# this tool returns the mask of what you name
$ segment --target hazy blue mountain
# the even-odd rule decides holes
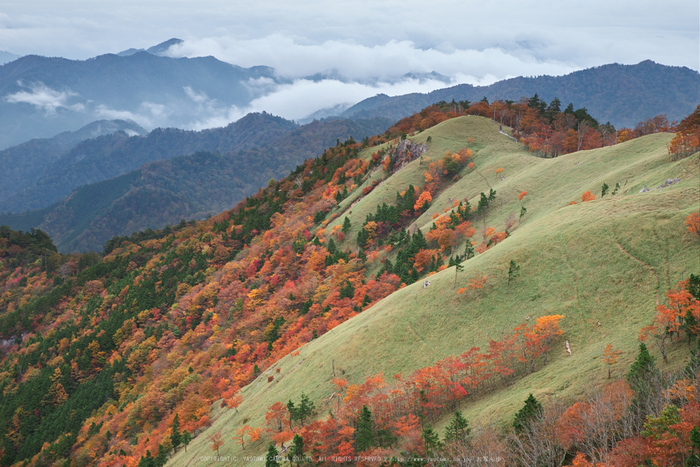
[[[254,193],[271,178],[280,179],[305,159],[318,156],[328,147],[352,137],[359,139],[384,131],[392,123],[384,119],[360,120],[316,121],[299,127],[269,142],[266,146],[223,153],[207,151],[148,163],[133,171],[101,182],[79,187],[62,200],[46,208],[15,214],[0,215],[0,224],[26,231],[37,227],[48,233],[61,252],[101,250],[106,241],[116,235],[128,235],[135,231],[160,228],[177,223],[182,219],[197,219],[229,209],[242,199]],[[168,133],[160,133],[160,138],[167,138]]]
[[[179,44],[183,42],[181,39],[173,38],[163,42],[147,49],[142,49],[130,48],[126,50],[120,52],[115,55],[126,56],[132,55],[139,52],[147,52],[159,56],[163,56],[168,49],[173,45]]]
[[[9,52],[0,50],[0,65],[10,62],[17,59],[18,58],[20,58],[20,56]]]
[[[101,120],[89,124],[76,131],[63,132],[51,138],[41,139],[35,139],[0,151],[0,200],[4,200],[29,186],[43,176],[54,161],[58,160],[75,146],[82,141],[100,136],[122,132],[124,136],[129,135],[146,134],[145,130],[134,122],[121,120]]]
[[[156,55],[162,56],[171,46],[183,43],[183,40],[177,38],[173,38],[158,44],[147,49],[146,52]]]
[[[126,56],[108,54],[81,61],[35,56],[25,56],[0,67],[0,145],[1,149],[36,138],[52,136],[60,132],[78,128],[94,120],[120,118],[133,120],[149,130],[158,127],[194,127],[214,117],[225,119],[233,106],[244,107],[257,97],[267,92],[278,80],[272,68],[262,66],[243,68],[220,61],[212,57],[186,58],[173,58],[158,56],[148,52],[139,52]],[[166,47],[162,44],[152,49],[156,52]]]
[[[415,93],[393,97],[382,94],[362,101],[343,112],[342,116],[352,118],[365,118],[379,116],[396,120],[406,117],[427,106],[439,101],[464,100],[474,102],[486,97],[490,102],[497,98],[517,101],[522,97],[531,97],[536,93],[548,103],[557,96],[565,107],[570,102],[577,108],[584,107],[601,122],[609,122],[618,127],[632,127],[641,120],[663,113],[671,120],[679,120],[691,113],[700,102],[700,73],[685,67],[674,67],[662,65],[648,60],[635,65],[611,64],[579,71],[560,77],[544,76],[527,78],[521,77],[500,81],[489,86],[475,86],[463,84],[427,93]]]
[[[14,148],[25,148],[29,143],[3,151],[15,157],[8,157],[6,161],[10,174],[27,172],[26,165],[31,165],[33,178],[18,177],[5,189],[0,187],[0,212],[19,212],[31,209],[39,209],[55,203],[79,186],[98,182],[124,174],[152,161],[168,159],[200,151],[227,152],[263,146],[297,128],[296,123],[265,113],[248,114],[247,116],[225,127],[198,131],[190,131],[173,128],[157,129],[145,135],[134,136],[123,131],[81,141],[55,158],[51,147],[46,147],[46,154],[42,157],[35,146],[29,146],[36,154],[32,160],[17,155],[21,152]],[[43,160],[43,166],[38,165]]]

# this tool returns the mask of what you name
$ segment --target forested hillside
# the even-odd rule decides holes
[[[129,132],[133,135],[146,133],[144,129],[133,122],[117,120],[113,121],[96,121],[76,131],[61,133],[51,138],[31,140],[25,143],[0,151],[0,166],[4,168],[0,174],[0,203],[33,183],[46,173],[46,168],[82,141],[122,131]],[[15,212],[23,211],[21,207]],[[0,212],[4,211],[0,207]]]
[[[19,172],[29,165],[40,168],[40,172],[31,177],[18,177],[14,180],[12,189],[3,190],[0,200],[0,212],[18,213],[23,211],[44,208],[60,200],[80,186],[97,183],[132,171],[147,163],[195,153],[201,151],[225,153],[267,146],[277,139],[290,133],[299,126],[293,122],[264,113],[249,115],[225,127],[200,131],[187,131],[174,128],[157,129],[147,134],[137,136],[118,133],[85,139],[72,146],[69,151],[41,166],[30,161],[21,150],[24,145],[3,152],[11,152],[13,159],[7,160],[9,172]]]
[[[116,235],[128,235],[136,231],[161,228],[177,223],[182,219],[200,219],[229,208],[273,179],[283,178],[293,167],[338,141],[352,137],[363,138],[384,130],[389,124],[384,119],[317,121],[298,127],[291,122],[266,114],[252,114],[225,128],[192,133],[174,129],[155,130],[146,136],[128,138],[124,135],[94,139],[82,143],[46,170],[46,176],[0,205],[11,206],[24,200],[28,203],[55,198],[61,193],[69,193],[68,187],[82,185],[61,201],[43,209],[15,214],[0,215],[0,223],[22,231],[38,227],[50,234],[62,252],[100,250],[107,240]],[[151,162],[122,175],[113,176],[145,162]],[[84,184],[92,179],[101,180],[108,176],[115,177],[98,183]],[[197,150],[194,154],[185,155],[189,150]]]
[[[402,465],[426,465],[412,458],[457,458],[468,466],[473,453],[493,459],[496,465],[529,464],[634,465],[692,460],[696,452],[698,361],[688,353],[698,334],[693,319],[700,319],[697,260],[700,251],[698,128],[696,114],[683,121],[675,138],[660,127],[604,138],[582,112],[571,111],[576,124],[564,130],[554,123],[569,118],[556,111],[550,121],[537,100],[514,107],[522,114],[511,129],[479,115],[456,115],[450,103],[431,107],[370,138],[338,142],[232,208],[209,219],[110,239],[100,254],[55,254],[40,232],[7,232],[1,247],[4,292],[0,297],[2,350],[0,414],[2,464],[134,465],[249,464],[245,456],[297,456],[297,462],[360,464],[355,455]],[[568,129],[587,140],[592,149],[564,147],[556,154],[515,139],[538,139]],[[594,427],[581,425],[598,406],[613,414]],[[657,362],[637,344],[641,332]],[[689,373],[659,378],[688,365]],[[43,246],[29,255],[32,241]]]

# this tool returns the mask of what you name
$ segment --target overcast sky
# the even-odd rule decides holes
[[[312,84],[303,79],[283,88],[246,110],[265,110],[292,118],[300,118],[305,111],[317,108],[321,98],[328,105],[352,103],[380,92],[395,94],[446,87],[445,83],[434,81],[396,81],[408,72],[438,72],[456,83],[488,84],[512,76],[557,75],[614,62],[632,65],[648,58],[659,63],[699,69],[699,2],[695,0],[635,1],[593,0],[578,2],[551,0],[365,1],[251,0],[18,0],[0,2],[0,49],[20,55],[35,54],[80,59],[130,48],[146,48],[173,37],[184,39],[186,43],[169,51],[173,57],[210,55],[241,66],[266,65],[274,67],[282,75],[295,78],[331,71],[338,79]],[[227,121],[234,115],[218,116]]]

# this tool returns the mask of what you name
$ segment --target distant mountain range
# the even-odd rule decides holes
[[[146,134],[145,130],[134,122],[121,120],[107,121],[103,120],[94,122],[74,132],[63,132],[51,138],[41,139],[35,139],[0,151],[0,165],[3,169],[0,173],[0,205],[6,200],[23,193],[25,189],[44,177],[56,176],[54,170],[59,170],[66,165],[63,161],[63,156],[82,141],[101,136],[117,134],[114,138],[124,138],[130,136]],[[14,201],[15,205],[5,210],[9,211],[29,209],[30,203],[24,199]],[[64,179],[61,183],[67,183]]]
[[[131,119],[149,131],[158,127],[203,128],[217,126],[217,122],[229,122],[257,98],[267,95],[292,80],[279,75],[273,68],[265,66],[245,68],[220,61],[213,57],[175,58],[166,56],[168,49],[183,41],[174,38],[146,49],[130,49],[81,61],[33,56],[0,55],[0,62],[14,60],[0,67],[0,150],[36,138],[46,138],[63,131],[74,130],[96,120],[109,119]],[[700,94],[700,78],[698,72],[684,67],[672,67],[646,61],[635,65],[606,65],[575,72],[565,76],[521,77],[500,81],[489,86],[456,85],[424,94],[416,93],[392,97],[381,94],[358,103],[354,106],[318,109],[300,121],[306,123],[315,118],[364,118],[381,117],[396,121],[438,101],[496,99],[518,100],[536,94],[549,102],[557,96],[565,106],[570,102],[577,108],[584,107],[603,122],[608,121],[617,127],[632,126],[642,119],[664,113],[673,121],[692,113]],[[407,73],[403,78],[449,82],[449,77],[433,73]],[[331,71],[305,77],[313,81],[328,79],[348,81]]]
[[[171,128],[157,129],[143,136],[129,135],[122,131],[80,141],[55,160],[46,160],[40,173],[31,173],[32,177],[19,176],[29,157],[22,149],[34,149],[36,145],[31,142],[0,152],[0,162],[5,162],[8,169],[8,186],[0,189],[0,212],[18,212],[46,207],[58,201],[79,186],[95,183],[121,175],[136,169],[146,163],[191,154],[198,151],[229,152],[264,146],[297,128],[296,123],[266,114],[251,114],[225,127],[196,132]],[[33,168],[39,164],[31,164]]]
[[[557,97],[565,107],[570,102],[577,108],[584,107],[602,123],[609,122],[618,127],[632,127],[641,120],[660,114],[666,114],[669,120],[679,120],[691,113],[700,102],[700,74],[690,68],[665,66],[648,60],[635,65],[611,64],[579,71],[563,76],[519,77],[501,81],[488,86],[459,85],[426,93],[415,93],[392,97],[383,94],[364,100],[342,112],[340,116],[348,118],[366,118],[379,116],[396,120],[406,117],[435,102],[457,100],[478,101],[485,97],[490,101],[497,99],[518,101],[521,97],[530,97],[537,93],[540,98],[549,102]]]
[[[173,59],[146,52],[138,52],[125,56],[109,54],[82,61],[29,55],[0,66],[0,144],[1,149],[36,138],[49,137],[63,131],[72,130],[99,119],[130,119],[149,129],[160,127],[192,127],[215,116],[226,116],[232,106],[243,107],[281,81],[270,67],[241,68],[210,57]]]
[[[17,214],[0,214],[0,224],[26,231],[37,227],[48,233],[61,251],[100,251],[107,240],[116,235],[128,235],[136,231],[176,224],[182,219],[199,219],[232,207],[243,198],[254,193],[272,178],[279,179],[307,158],[316,157],[326,148],[351,137],[359,139],[382,132],[393,122],[379,118],[370,119],[317,121],[301,126],[268,114],[252,114],[224,128],[197,132],[172,129],[158,129],[144,136],[127,137],[123,132],[84,141],[51,164],[46,176],[16,195],[2,201],[1,211],[15,210],[16,205],[46,205],[49,193],[56,199],[69,195],[50,206]]]
[[[21,56],[5,51],[0,51],[0,65],[2,65],[11,61],[15,60]]]
[[[286,81],[268,67],[241,68],[210,57],[173,59],[164,54],[181,39],[172,39],[147,49],[131,49],[82,61],[32,56],[21,57],[0,67],[0,210],[0,222],[22,230],[39,227],[47,231],[63,251],[99,249],[109,237],[178,222],[181,218],[199,218],[229,208],[272,178],[279,178],[306,158],[318,156],[326,147],[351,136],[358,139],[380,133],[396,121],[438,101],[518,100],[535,95],[548,102],[557,97],[565,107],[570,101],[577,108],[583,107],[602,123],[632,127],[641,120],[664,112],[671,121],[690,114],[700,101],[700,74],[687,68],[666,66],[647,61],[634,65],[607,65],[556,77],[513,78],[485,86],[458,85],[423,94],[416,93],[392,97],[381,94],[347,108],[317,110],[310,118],[325,118],[303,125],[264,113],[251,114],[224,127],[198,131],[177,129],[212,120],[215,115],[226,121],[232,107],[242,108]],[[447,80],[442,74],[431,73],[409,76],[415,79]],[[320,74],[308,78],[318,80],[330,77]]]

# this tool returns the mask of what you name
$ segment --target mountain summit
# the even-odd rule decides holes
[[[151,47],[147,49],[140,49],[130,48],[115,54],[121,56],[129,56],[141,52],[146,52],[158,56],[164,56],[167,51],[171,46],[183,43],[184,41],[180,39],[176,38],[172,38],[168,40]]]

